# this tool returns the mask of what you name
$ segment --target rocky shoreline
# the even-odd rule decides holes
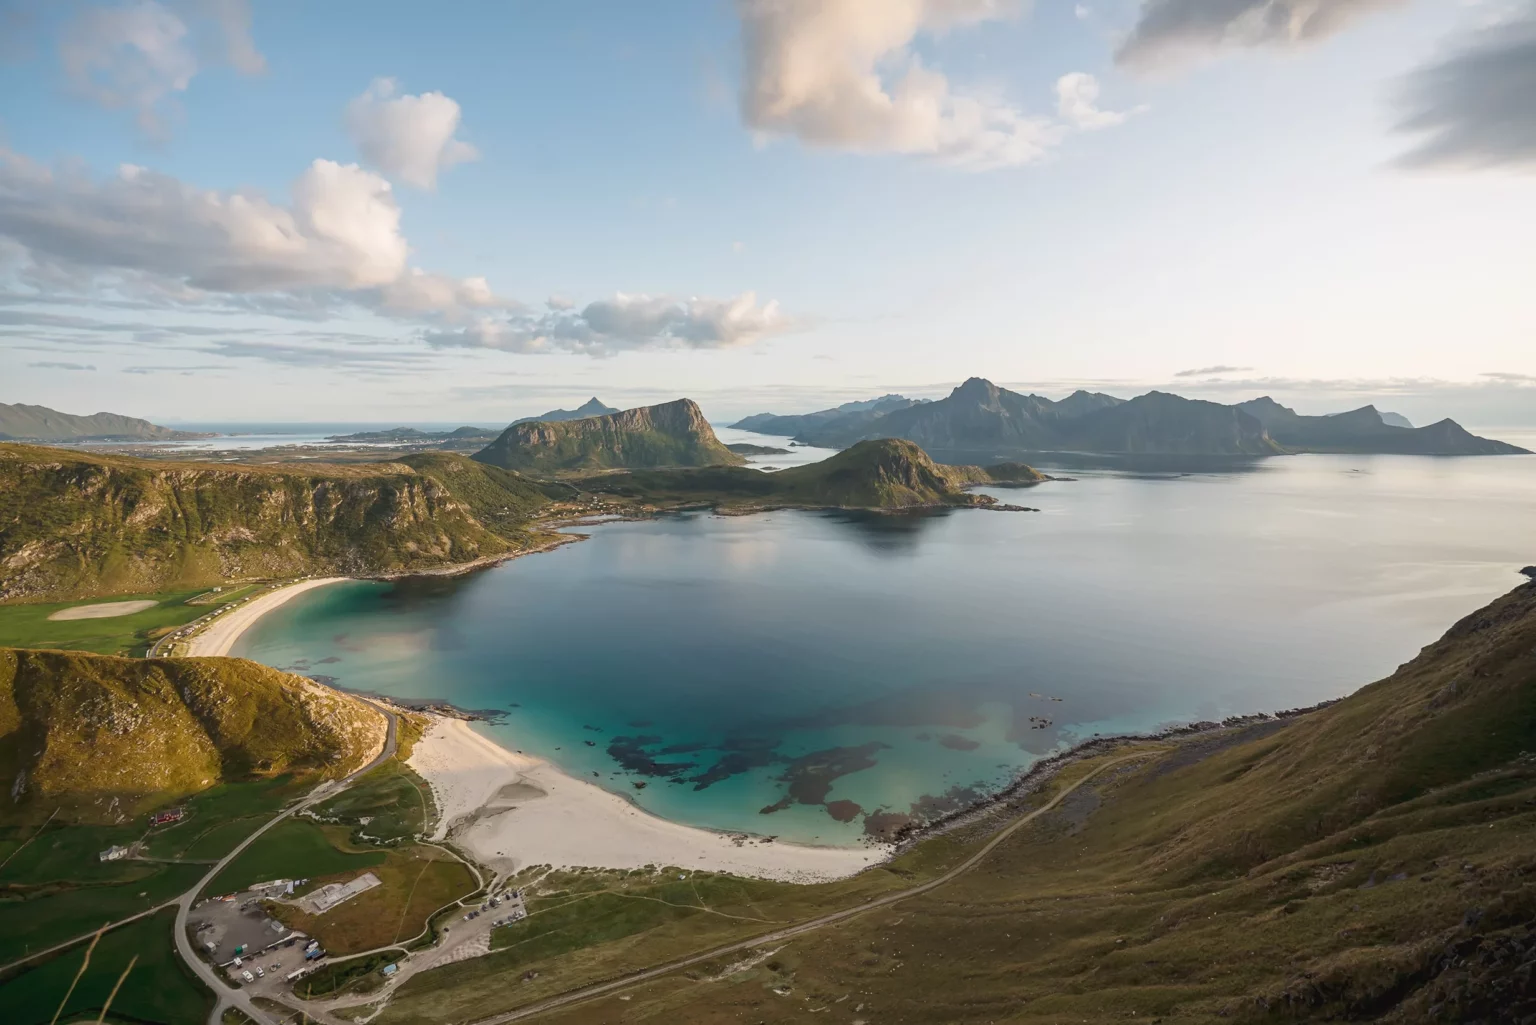
[[[980,821],[1005,811],[1014,810],[1023,799],[1034,794],[1066,767],[1084,759],[1112,753],[1132,743],[1180,739],[1232,730],[1234,739],[1257,728],[1278,729],[1291,720],[1333,705],[1342,699],[1334,698],[1310,706],[1280,711],[1229,717],[1221,721],[1201,721],[1170,727],[1151,733],[1096,736],[1036,762],[1001,789],[961,808],[930,820],[907,824],[891,831],[888,841],[894,845],[893,856],[906,852],[925,840]]]

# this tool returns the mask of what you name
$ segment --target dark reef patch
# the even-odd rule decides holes
[[[982,745],[978,742],[957,734],[952,733],[943,735],[939,739],[939,743],[946,748],[959,751],[974,751]]]
[[[696,767],[695,762],[660,762],[644,749],[659,743],[663,738],[649,735],[613,737],[606,750],[609,755],[626,771],[642,775],[660,777],[671,777],[678,776]]]

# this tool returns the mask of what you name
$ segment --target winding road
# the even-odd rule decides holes
[[[255,1006],[250,996],[241,990],[232,988],[216,969],[203,961],[192,944],[188,931],[188,916],[199,895],[233,859],[274,826],[311,805],[331,798],[365,774],[393,758],[397,749],[397,719],[393,713],[374,705],[387,719],[386,738],[381,752],[370,762],[331,786],[322,786],[296,801],[253,832],[220,860],[192,887],[178,899],[174,935],[178,953],[191,970],[214,992],[216,1003],[208,1019],[209,1025],[218,1025],[225,1010],[232,1005],[261,1025],[272,1025],[269,1015]]]

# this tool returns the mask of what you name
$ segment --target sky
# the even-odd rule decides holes
[[[440,3],[256,0],[0,0],[0,400],[184,421],[501,422],[597,396],[620,407],[691,396],[717,421],[759,411],[796,412],[891,392],[934,398],[971,375],[1056,397],[1082,386],[1128,396],[1156,387],[1228,402],[1268,393],[1309,413],[1376,403],[1424,422],[1450,415],[1470,425],[1536,425],[1536,3],[1531,0],[1036,0],[717,0]]]

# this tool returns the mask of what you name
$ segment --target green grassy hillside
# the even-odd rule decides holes
[[[60,598],[193,587],[238,577],[377,572],[428,568],[516,551],[529,541],[528,518],[545,500],[538,488],[521,477],[450,454],[424,454],[399,462],[347,465],[262,466],[167,462],[0,443],[0,600]]]
[[[760,885],[749,906],[698,890],[692,920],[637,919],[632,900],[583,903],[584,913],[553,937],[410,980],[378,1020],[385,1025],[426,1025],[448,1011],[472,1019],[807,917],[810,905],[854,907],[884,878],[919,882],[981,847],[1022,813],[1061,793],[1065,799],[1000,842],[973,869],[934,890],[805,935],[717,958],[615,994],[540,1017],[550,1022],[663,1021],[700,1025],[734,1022],[898,1022],[952,1025],[1138,1021],[1248,1023],[1308,1021],[1519,1022],[1536,1015],[1536,645],[1536,582],[1467,617],[1395,674],[1319,711],[1158,741],[1107,742],[1062,766],[1044,785],[923,841],[885,868],[821,888]],[[507,971],[539,973],[516,989],[504,985]],[[757,925],[720,916],[757,916]]]
[[[6,818],[43,813],[65,805],[83,817],[109,822],[131,815],[143,799],[168,800],[226,782],[298,771],[341,775],[365,763],[384,739],[385,717],[368,705],[303,679],[240,659],[205,658],[138,660],[74,652],[0,648],[0,775],[9,789]]]
[[[992,499],[968,493],[967,486],[990,483],[1029,483],[1046,479],[1030,467],[1014,463],[988,468],[938,465],[915,443],[894,439],[864,441],[820,462],[769,472],[737,467],[716,467],[629,471],[580,479],[575,484],[594,493],[652,504],[709,503],[732,509],[787,507],[882,509],[890,510],[951,505],[988,505]]]
[[[720,443],[696,403],[682,398],[670,403],[632,409],[612,414],[561,421],[533,421],[512,424],[496,441],[474,456],[477,461],[508,469],[547,472],[562,470],[628,467],[739,465],[746,461]]]

